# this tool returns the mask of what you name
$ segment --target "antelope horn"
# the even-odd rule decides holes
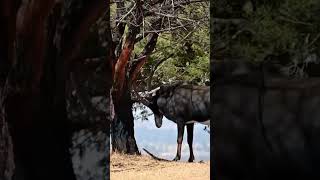
[[[144,92],[138,92],[134,91],[138,98],[141,103],[147,106],[150,104],[149,100],[146,99],[146,94],[148,93]]]
[[[149,91],[149,92],[146,93],[148,94],[152,94],[159,90],[161,88],[159,87],[158,87],[154,89]]]

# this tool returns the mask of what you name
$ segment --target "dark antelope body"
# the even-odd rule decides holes
[[[164,85],[150,92],[149,103],[147,106],[153,111],[155,119],[156,127],[161,128],[163,116],[177,124],[178,135],[177,140],[177,152],[176,157],[172,160],[180,160],[181,156],[181,147],[183,139],[185,124],[187,127],[187,136],[190,153],[189,162],[193,162],[194,158],[192,143],[193,143],[193,135],[194,123],[197,122],[209,125],[210,115],[210,86],[196,86],[181,84],[176,84],[172,85]]]
[[[234,179],[258,180],[271,179],[279,179],[279,177],[286,177],[284,179],[320,179],[319,169],[320,165],[320,145],[319,141],[320,137],[320,78],[292,79],[281,77],[269,76],[270,72],[259,71],[259,69],[251,69],[246,67],[240,74],[236,67],[236,71],[231,69],[231,72],[221,70],[222,73],[217,75],[212,73],[215,78],[213,82],[214,92],[212,106],[212,115],[215,119],[215,132],[218,132],[214,139],[214,150],[213,154],[215,166],[215,179],[227,180]]]

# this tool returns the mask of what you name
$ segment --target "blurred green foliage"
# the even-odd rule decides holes
[[[267,60],[267,57],[272,56],[276,57],[281,56],[277,61],[289,61],[293,63],[307,63],[311,61],[316,61],[319,54],[320,21],[320,1],[316,0],[261,0],[241,0],[236,2],[229,0],[212,0],[216,7],[212,7],[212,22],[215,19],[223,19],[227,21],[214,22],[212,32],[214,37],[213,44],[213,49],[218,50],[213,55],[213,59],[223,59],[223,57],[241,57],[249,61],[261,62]],[[234,23],[231,22],[232,19],[243,20],[242,22]],[[285,53],[287,58],[282,58]]]
[[[160,34],[154,53],[150,57],[143,69],[141,78],[148,77],[158,61],[163,60],[165,61],[157,67],[153,76],[152,83],[154,85],[179,81],[185,81],[196,84],[203,84],[209,81],[210,73],[210,68],[209,53],[210,49],[209,26],[209,21],[201,24],[196,28],[185,31],[173,32],[168,32]],[[144,46],[145,40],[136,45],[135,50],[136,53],[140,52]]]

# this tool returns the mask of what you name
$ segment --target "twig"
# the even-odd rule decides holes
[[[315,38],[314,38],[310,44],[308,44],[308,47],[311,47],[320,37],[320,33],[318,33]]]
[[[117,23],[117,27],[121,21],[122,23],[122,20],[128,16],[130,13],[131,15],[131,13],[134,9],[136,7],[136,3],[134,3],[133,7],[123,16],[118,20],[120,22]]]
[[[290,18],[280,17],[279,16],[279,20],[285,21],[288,22],[295,24],[299,24],[303,25],[312,26],[313,24],[301,21],[289,19]]]

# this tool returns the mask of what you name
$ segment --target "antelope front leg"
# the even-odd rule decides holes
[[[187,124],[187,139],[189,147],[190,154],[188,162],[193,162],[194,158],[193,149],[192,145],[193,143],[193,135],[194,125],[193,123],[191,124]]]
[[[178,124],[177,126],[178,130],[177,141],[177,152],[176,156],[173,160],[173,161],[177,161],[180,160],[181,156],[181,148],[183,139],[184,131],[184,125]]]

